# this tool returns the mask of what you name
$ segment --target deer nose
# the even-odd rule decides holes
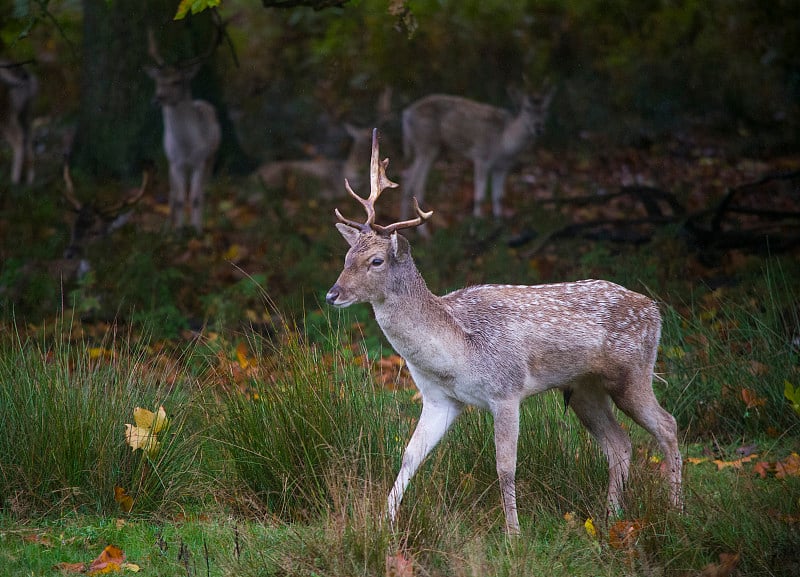
[[[326,293],[326,302],[330,305],[334,305],[340,294],[339,286],[335,285]]]

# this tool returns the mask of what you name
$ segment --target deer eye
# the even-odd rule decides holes
[[[370,261],[371,266],[375,267],[379,267],[380,266],[384,263],[384,259],[383,259],[379,257],[375,257]]]

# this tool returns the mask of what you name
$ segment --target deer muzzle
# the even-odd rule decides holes
[[[340,308],[348,307],[354,301],[350,300],[341,300],[341,290],[338,283],[333,285],[326,295],[326,302],[330,305]]]

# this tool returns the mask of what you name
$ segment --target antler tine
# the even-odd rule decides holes
[[[161,55],[159,51],[154,32],[152,27],[148,27],[147,31],[148,35],[148,52],[151,57],[156,63],[159,67],[163,67],[165,65],[165,61]]]
[[[146,191],[150,180],[150,171],[146,169],[143,172],[142,183],[138,191],[131,196],[115,204],[100,210],[103,216],[108,217],[116,217],[123,208],[134,205],[136,203],[142,198]]]
[[[367,219],[363,224],[344,218],[337,209],[335,213],[338,219],[345,224],[363,231],[376,230],[381,227],[375,224],[375,203],[384,189],[389,188],[395,188],[399,185],[391,181],[386,176],[385,171],[390,159],[379,160],[379,149],[377,133],[377,128],[374,128],[372,138],[372,150],[370,166],[370,194],[366,199],[354,192],[346,178],[345,187],[349,194],[354,198],[364,207],[367,214]]]
[[[63,195],[67,201],[71,204],[76,211],[81,211],[83,204],[74,196],[74,187],[68,162],[65,161],[63,165],[63,178],[65,182],[65,188]]]
[[[413,200],[415,212],[418,214],[417,218],[399,222],[386,226],[374,225],[373,223],[372,227],[376,232],[387,236],[399,230],[419,226],[433,215],[433,211],[424,212],[420,208],[417,200],[415,196]]]

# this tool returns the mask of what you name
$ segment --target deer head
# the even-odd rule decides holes
[[[396,277],[394,266],[405,264],[416,270],[410,258],[410,248],[408,242],[397,231],[418,226],[431,217],[433,212],[423,212],[414,198],[416,218],[398,222],[385,226],[376,223],[375,203],[386,188],[395,188],[399,186],[387,178],[385,173],[389,158],[379,161],[377,130],[373,130],[370,170],[370,195],[364,198],[355,193],[346,179],[345,186],[347,192],[364,207],[367,217],[363,223],[345,218],[337,208],[335,213],[339,221],[336,226],[351,248],[345,260],[345,266],[338,280],[326,295],[327,302],[338,307],[345,307],[357,302],[371,301],[383,299]]]
[[[76,196],[73,182],[68,164],[64,163],[63,176],[65,184],[63,196],[72,209],[73,217],[70,229],[70,242],[64,253],[64,259],[81,259],[82,263],[78,274],[88,272],[88,260],[84,264],[86,247],[96,240],[105,236],[124,225],[129,218],[131,213],[129,209],[139,201],[146,192],[150,178],[149,170],[144,171],[141,185],[133,194],[113,204],[102,206],[94,202],[81,202]]]

